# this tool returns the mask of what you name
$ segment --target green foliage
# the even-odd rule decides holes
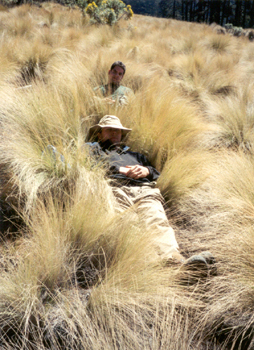
[[[9,7],[18,5],[20,2],[19,0],[2,0],[1,3],[1,5]]]
[[[133,16],[133,12],[130,5],[126,5],[123,1],[119,0],[96,0],[89,3],[85,9],[85,13],[89,15],[92,23],[113,25],[122,18],[129,19]]]
[[[225,26],[226,30],[234,29],[233,28],[233,24],[231,23],[226,23]]]
[[[84,9],[87,5],[87,1],[85,0],[76,0],[76,5],[81,8]]]
[[[234,35],[234,36],[238,36],[237,37],[242,35],[243,33],[243,28],[241,27],[233,26],[233,24],[231,23],[226,23],[225,25],[225,29],[228,30],[226,31]]]
[[[133,16],[133,12],[130,5],[126,5],[122,0],[69,0],[56,0],[59,4],[70,7],[77,6],[83,10],[84,10],[84,13],[88,14],[91,20],[91,23],[104,24],[113,25],[122,18],[129,19]],[[31,0],[2,0],[2,4],[8,7],[19,5],[26,3],[32,4],[35,1]],[[43,0],[38,0],[37,3],[45,2]]]
[[[241,27],[234,27],[234,36],[241,36],[243,32],[243,28]]]
[[[88,1],[86,0],[58,0],[57,2],[61,4],[61,5],[73,7],[71,6],[77,6],[82,9],[86,8],[86,7],[88,3]]]

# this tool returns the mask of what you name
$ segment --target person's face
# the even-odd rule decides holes
[[[108,83],[110,83],[119,84],[123,78],[124,74],[124,69],[118,66],[116,66],[111,70],[109,70],[108,75]]]
[[[122,136],[122,131],[123,130],[109,127],[104,127],[106,128],[102,128],[100,133],[98,135],[99,141],[100,141],[104,142],[108,140],[113,144],[121,142]]]

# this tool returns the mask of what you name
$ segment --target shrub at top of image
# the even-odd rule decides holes
[[[123,1],[119,0],[96,0],[89,3],[86,7],[84,11],[89,16],[92,23],[113,25],[117,22],[122,18],[128,20],[133,16],[133,12],[130,5],[126,5]]]
[[[122,18],[126,20],[131,19],[133,13],[131,5],[127,5],[121,0],[66,0],[56,0],[56,2],[62,5],[72,7],[77,6],[83,10],[90,18],[91,23],[96,24],[105,24],[112,25],[118,22]],[[32,4],[36,2],[33,0],[1,0],[2,5],[9,7],[20,5],[25,3]],[[36,3],[39,4],[45,1],[43,0],[37,0]]]

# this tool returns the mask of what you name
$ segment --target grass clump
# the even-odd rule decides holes
[[[80,10],[45,2],[41,7],[23,5],[0,13],[1,50],[0,107],[0,145],[1,213],[6,221],[1,233],[0,253],[0,309],[1,347],[8,349],[175,349],[251,349],[253,345],[253,140],[253,92],[252,43],[241,37],[216,35],[210,26],[134,15],[131,26],[122,20],[119,10],[117,24],[106,26],[92,26]],[[167,214],[174,229],[181,252],[186,258],[203,250],[210,250],[216,258],[217,275],[212,275],[192,286],[183,282],[184,274],[178,266],[162,265],[150,243],[154,233],[143,228],[142,221],[136,220],[131,210],[118,215],[115,208],[115,199],[105,177],[105,169],[92,163],[84,147],[89,128],[106,114],[117,115],[125,126],[133,129],[127,141],[132,150],[145,154],[161,174],[158,184],[168,204]],[[122,60],[127,68],[123,84],[133,89],[134,95],[126,106],[108,105],[96,97],[92,88],[107,83],[107,71],[114,60]]]

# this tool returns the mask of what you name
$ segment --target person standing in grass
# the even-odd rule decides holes
[[[165,203],[160,191],[156,186],[156,181],[160,174],[149,162],[143,154],[131,151],[130,148],[122,142],[131,129],[124,127],[121,123],[118,117],[111,115],[106,115],[98,123],[89,129],[89,138],[93,142],[88,142],[85,147],[88,147],[88,152],[95,161],[106,166],[106,173],[114,195],[118,204],[117,209],[121,212],[131,208],[135,211],[147,231],[154,232],[152,238],[155,249],[162,260],[170,262],[170,261],[208,271],[208,265],[214,262],[212,255],[208,252],[201,253],[190,258],[186,259],[180,254],[174,231],[169,223],[164,209]]]
[[[95,92],[103,96],[105,101],[110,104],[114,104],[116,102],[123,105],[127,103],[127,97],[133,94],[133,92],[131,89],[120,84],[125,74],[126,68],[126,66],[120,61],[115,61],[111,66],[108,72],[108,80],[107,84],[99,86],[94,89]]]

